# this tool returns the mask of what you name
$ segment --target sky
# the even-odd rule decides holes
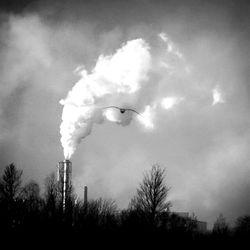
[[[249,40],[250,36],[250,5],[245,1],[204,1],[200,0],[174,1],[133,0],[127,1],[109,0],[105,1],[37,1],[25,0],[21,1],[0,1],[0,165],[1,173],[7,164],[14,162],[18,168],[22,168],[24,181],[35,180],[43,187],[45,177],[55,170],[58,162],[64,159],[60,130],[63,110],[69,104],[62,106],[59,101],[72,101],[68,94],[76,84],[89,83],[91,79],[99,84],[91,84],[87,92],[76,91],[82,101],[86,92],[94,95],[93,105],[118,105],[136,109],[147,117],[147,105],[153,127],[144,126],[135,114],[125,117],[120,115],[118,110],[112,112],[111,116],[116,115],[115,122],[110,121],[110,115],[101,113],[101,121],[91,123],[91,131],[83,135],[81,141],[77,140],[75,150],[71,157],[73,165],[73,181],[77,195],[83,197],[83,188],[87,184],[90,198],[102,197],[115,199],[120,208],[126,208],[144,174],[155,162],[166,169],[166,181],[170,188],[169,199],[172,203],[172,211],[195,213],[200,220],[207,221],[211,226],[221,212],[232,225],[237,217],[250,212],[250,118],[249,114],[250,102]],[[105,95],[98,92],[104,85],[109,94]],[[93,86],[97,87],[97,92],[93,92]],[[122,90],[118,90],[118,84]]]

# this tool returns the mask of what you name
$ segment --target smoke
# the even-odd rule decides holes
[[[152,53],[150,44],[141,38],[128,41],[112,55],[100,55],[95,66],[90,73],[82,66],[78,66],[75,72],[80,72],[81,78],[69,92],[66,98],[59,102],[63,105],[62,122],[60,127],[61,141],[64,151],[64,156],[67,160],[73,155],[78,144],[87,136],[91,133],[94,124],[100,124],[107,120],[125,126],[130,124],[131,120],[135,117],[147,128],[154,128],[154,118],[159,107],[166,109],[170,109],[181,102],[184,98],[174,96],[166,97],[164,92],[159,94],[157,90],[164,87],[163,82],[158,86],[156,80],[163,73],[170,76],[182,74],[186,67],[183,68],[183,56],[173,42],[168,38],[167,34],[162,32],[158,36],[155,36],[158,40],[158,53],[164,51],[165,57],[160,56],[156,52]],[[163,41],[165,47],[160,46]],[[120,112],[123,108],[125,112]]]
[[[225,101],[222,96],[222,94],[220,88],[217,86],[213,89],[212,93],[213,91],[213,101],[212,105],[215,105],[219,103],[224,103]]]
[[[137,101],[132,97],[141,89],[143,84],[147,79],[151,61],[148,44],[142,38],[128,42],[113,55],[106,56],[102,55],[98,58],[96,65],[90,74],[85,70],[81,71],[82,78],[78,81],[69,93],[66,99],[60,102],[64,107],[62,117],[62,121],[60,129],[61,136],[61,142],[64,149],[64,155],[66,159],[70,158],[76,149],[77,144],[85,137],[90,134],[94,123],[102,123],[105,118],[111,121],[124,125],[128,124],[132,118],[131,112],[127,112],[128,115],[122,116],[118,114],[117,110],[104,110],[105,107],[112,105],[125,108]],[[130,104],[126,103],[130,98]]]
[[[129,125],[134,117],[147,128],[154,128],[154,121],[158,112],[159,108],[168,110],[181,103],[185,98],[181,96],[168,96],[168,89],[166,86],[177,77],[187,80],[192,76],[187,60],[174,43],[163,31],[154,37],[156,41],[153,49],[143,38],[131,40],[122,45],[114,54],[108,55],[101,54],[98,58],[95,66],[90,73],[84,67],[84,65],[78,66],[75,71],[79,73],[81,77],[69,93],[65,99],[59,102],[64,106],[62,114],[62,122],[60,127],[61,141],[66,159],[71,158],[81,140],[90,134],[94,124],[100,124],[107,120],[114,122],[123,126]],[[219,86],[216,86],[212,91],[213,100],[212,105],[225,102],[222,98]],[[126,109],[131,109],[124,112],[118,109]]]

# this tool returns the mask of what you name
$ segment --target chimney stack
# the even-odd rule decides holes
[[[87,205],[88,199],[88,192],[87,194],[88,190],[87,186],[84,186],[84,204]]]
[[[67,203],[70,197],[71,187],[72,168],[72,162],[68,160],[65,160],[58,163],[58,172],[57,176],[61,193],[62,205],[62,209],[64,213],[67,207]]]

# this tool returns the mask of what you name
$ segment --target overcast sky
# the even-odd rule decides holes
[[[213,223],[220,213],[224,214],[228,221],[233,222],[238,216],[250,213],[250,118],[249,114],[250,102],[250,58],[249,52],[250,24],[250,5],[243,1],[161,1],[145,0],[123,1],[24,1],[1,1],[0,20],[0,160],[1,171],[7,164],[13,162],[24,171],[24,180],[33,179],[43,186],[44,178],[54,170],[58,161],[63,160],[63,149],[60,142],[60,126],[63,106],[59,104],[80,78],[75,69],[80,66],[91,72],[98,61],[100,55],[114,55],[126,42],[141,38],[150,46],[150,55],[162,63],[157,69],[153,58],[153,70],[148,80],[150,88],[141,93],[141,97],[145,103],[149,95],[156,92],[165,97],[177,97],[180,101],[169,108],[156,109],[153,129],[146,129],[134,118],[127,127],[107,121],[93,126],[92,133],[83,139],[71,159],[73,163],[73,180],[77,194],[82,198],[84,185],[89,186],[89,197],[94,198],[100,197],[116,199],[120,209],[127,206],[144,174],[156,162],[166,169],[168,184],[171,188],[169,198],[172,202],[174,211],[194,212],[199,219]],[[159,94],[154,94],[154,98],[159,98]]]

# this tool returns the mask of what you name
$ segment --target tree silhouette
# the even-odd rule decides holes
[[[96,200],[90,200],[87,204],[83,202],[77,202],[79,203],[75,206],[74,221],[74,225],[76,226],[77,230],[83,230],[88,231],[90,232],[94,230],[95,231],[99,229],[104,230],[109,230],[115,227],[117,223],[116,217],[117,211],[117,205],[116,205],[114,200],[110,199],[104,199],[100,198]]]
[[[145,174],[142,182],[139,187],[135,196],[131,201],[130,205],[130,209],[146,214],[150,221],[149,221],[151,225],[156,226],[157,218],[160,214],[164,212],[168,212],[171,204],[169,201],[166,201],[168,195],[169,189],[165,183],[165,170],[160,167],[159,165],[155,164],[150,171],[150,172]]]
[[[246,216],[242,216],[238,218],[236,222],[235,231],[237,236],[245,237],[249,237],[250,235],[250,215],[244,215]]]
[[[4,173],[1,179],[0,180],[0,195],[1,199],[5,200],[8,202],[13,202],[17,199],[20,194],[21,189],[21,185],[22,181],[21,180],[22,172],[21,170],[17,170],[13,162],[9,165],[5,167]]]
[[[216,220],[213,227],[213,233],[217,235],[224,235],[228,233],[229,229],[228,224],[227,225],[226,220],[224,216],[222,215],[224,214],[220,214],[218,218]]]
[[[22,188],[21,194],[21,198],[24,203],[25,203],[26,209],[30,212],[32,212],[38,210],[41,203],[40,192],[40,188],[38,184],[34,181],[31,180],[31,181]]]
[[[55,173],[51,173],[45,180],[45,195],[44,193],[45,199],[45,210],[48,217],[54,220],[58,212],[59,200],[59,196],[58,185],[56,178]]]
[[[41,197],[40,196],[40,189],[39,184],[32,180],[26,184],[22,189],[20,197],[21,199],[20,205],[18,209],[22,214],[22,225],[24,229],[33,228],[37,228],[40,223],[41,219],[41,213],[43,206],[43,202]]]
[[[3,224],[5,224],[6,228],[15,228],[19,223],[20,225],[20,216],[19,209],[18,211],[17,207],[19,204],[19,202],[22,180],[21,181],[22,171],[17,169],[13,163],[10,164],[10,165],[6,166],[3,175],[0,180],[0,189],[1,213],[1,220]]]

